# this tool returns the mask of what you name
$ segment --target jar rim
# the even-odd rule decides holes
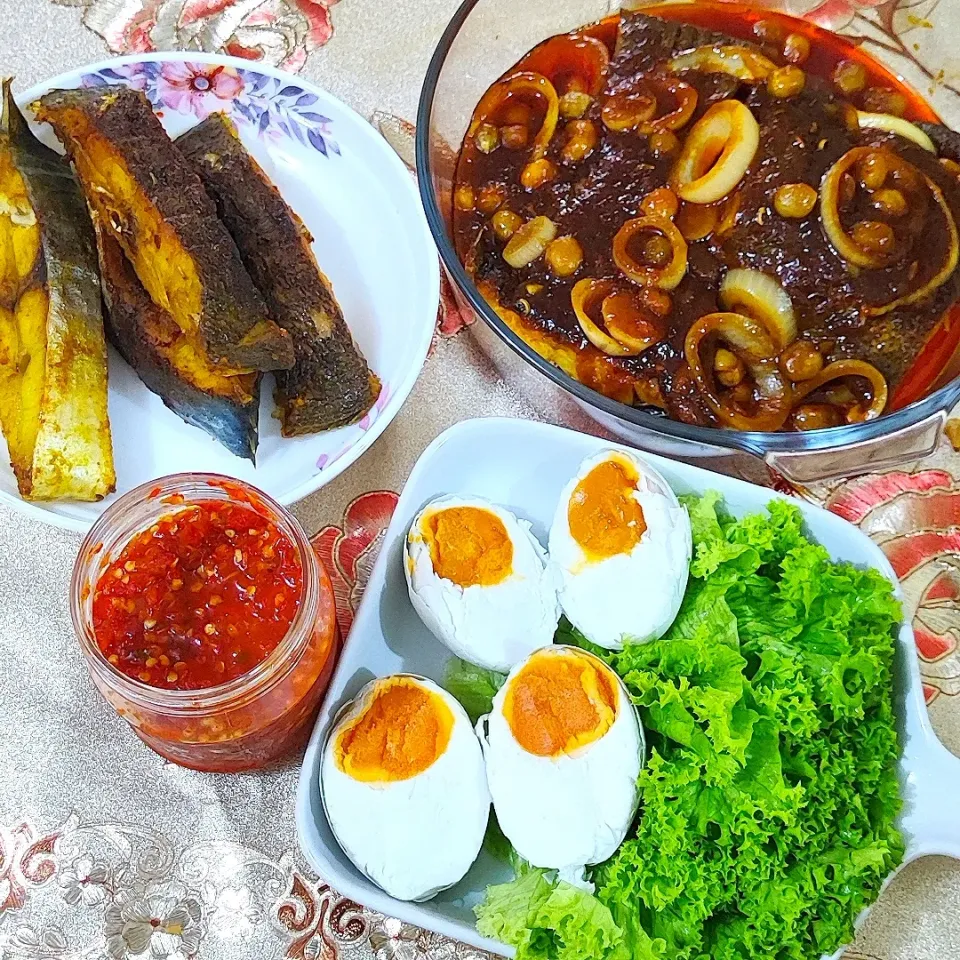
[[[89,667],[118,694],[139,707],[172,711],[182,714],[204,714],[228,704],[232,708],[262,694],[281,681],[298,665],[297,651],[308,643],[319,611],[320,591],[319,561],[300,522],[273,498],[248,482],[217,473],[203,472],[182,472],[144,483],[124,494],[99,517],[83,539],[74,566],[70,588],[70,611],[74,629]],[[104,565],[104,551],[117,546],[121,551],[131,538],[168,512],[207,499],[223,499],[257,508],[294,543],[303,573],[301,603],[284,637],[263,661],[239,676],[220,684],[194,690],[171,690],[150,686],[128,677],[107,660],[96,639],[90,615],[95,584]],[[155,515],[140,511],[152,501],[159,505]],[[220,490],[225,497],[200,497],[200,493]],[[183,496],[182,503],[170,503],[169,496]],[[88,597],[82,594],[89,585]],[[132,518],[136,522],[125,528]]]

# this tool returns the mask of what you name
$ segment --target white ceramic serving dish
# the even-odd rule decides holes
[[[233,455],[200,429],[185,424],[145,387],[132,369],[110,348],[109,409],[117,474],[117,492],[99,503],[29,503],[20,498],[2,437],[0,441],[0,499],[46,522],[83,532],[115,498],[142,483],[178,472],[209,472],[228,475],[253,483],[286,506],[325,485],[363,454],[397,414],[419,374],[434,332],[439,291],[439,265],[414,182],[395,152],[363,118],[326,92],[299,77],[244,60],[197,53],[157,53],[123,57],[71,71],[24,91],[17,99],[29,117],[28,105],[49,90],[109,83],[129,85],[144,91],[171,137],[177,137],[213,111],[224,111],[235,121],[242,140],[313,235],[317,262],[331,281],[346,320],[360,348],[384,386],[378,402],[359,423],[306,437],[282,438],[273,411],[273,375],[264,378],[260,417],[260,440],[256,466]],[[50,146],[60,149],[49,126],[35,130]]]
[[[343,894],[373,909],[496,953],[510,955],[508,947],[477,935],[472,910],[487,884],[510,878],[507,869],[483,854],[459,884],[425,903],[402,902],[388,896],[354,868],[334,839],[323,812],[318,781],[320,750],[333,715],[372,677],[407,671],[442,681],[450,654],[425,628],[409,603],[402,567],[402,546],[409,524],[426,502],[441,494],[479,495],[504,505],[532,523],[534,532],[544,543],[559,494],[584,457],[615,444],[554,426],[513,419],[479,419],[459,423],[437,438],[418,459],[400,498],[306,752],[298,790],[296,817],[300,844],[311,865]],[[939,741],[932,730],[923,699],[912,630],[906,621],[900,629],[897,666],[899,723],[903,750],[898,769],[904,806],[899,823],[908,844],[904,864],[922,855],[943,854],[960,859],[960,821],[955,802],[960,793],[960,762]],[[720,491],[729,510],[737,516],[762,510],[777,494],[768,489],[681,463],[645,454],[677,493]],[[803,513],[810,536],[825,546],[833,558],[876,568],[896,583],[894,572],[877,546],[854,526],[827,511],[802,501],[795,501]]]

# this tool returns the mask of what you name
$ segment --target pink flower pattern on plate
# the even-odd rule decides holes
[[[164,106],[183,114],[194,114],[200,121],[223,107],[223,102],[235,100],[245,86],[237,71],[229,67],[206,64],[169,62],[162,65],[158,82],[158,91]]]

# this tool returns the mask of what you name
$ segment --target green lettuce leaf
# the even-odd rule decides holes
[[[530,867],[512,883],[490,888],[478,913],[480,930],[515,946],[520,960],[711,960],[813,960],[853,939],[853,919],[876,898],[883,880],[901,860],[905,847],[894,823],[901,806],[895,768],[899,751],[893,707],[895,637],[902,613],[888,581],[877,572],[832,562],[824,549],[806,539],[800,509],[785,500],[772,500],[766,512],[738,520],[724,513],[717,494],[681,498],[691,518],[694,548],[689,585],[676,621],[660,641],[627,643],[622,651],[605,651],[562,620],[555,641],[577,645],[600,656],[620,674],[639,712],[646,733],[648,759],[639,777],[640,806],[635,826],[613,857],[589,871],[597,892],[593,896]]]
[[[460,702],[473,723],[491,711],[493,698],[507,677],[503,674],[474,665],[458,658],[451,658],[442,686]]]

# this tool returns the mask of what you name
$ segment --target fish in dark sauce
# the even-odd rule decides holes
[[[802,21],[729,2],[648,6],[543,42],[493,85],[479,102],[459,156],[453,199],[457,251],[480,290],[508,325],[541,354],[586,385],[625,403],[656,409],[684,422],[749,430],[813,429],[870,419],[923,396],[957,346],[951,309],[960,295],[956,223],[960,212],[960,137],[940,125],[927,105],[887,70],[845,41]]]

